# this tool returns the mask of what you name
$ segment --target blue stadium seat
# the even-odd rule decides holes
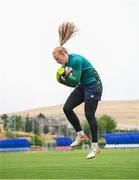
[[[30,144],[28,140],[24,139],[8,139],[6,140],[0,140],[0,151],[20,151],[24,150],[23,151],[31,149],[30,148]]]
[[[116,133],[118,134],[103,134],[102,137],[105,138],[107,146],[108,145],[120,145],[118,144],[122,145],[127,144],[125,145],[131,144],[129,145],[134,144],[132,145],[137,144],[135,145],[139,144],[139,133],[124,133],[126,134],[118,133],[120,134]]]
[[[57,146],[70,146],[71,142],[72,144],[72,139],[70,137],[66,136],[64,137],[57,137],[55,138]]]

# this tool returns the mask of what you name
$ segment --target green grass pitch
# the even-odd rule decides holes
[[[28,152],[0,153],[0,179],[139,179],[139,149],[125,149],[121,150],[116,149],[110,150],[104,150],[102,149],[100,153],[94,159],[88,160],[86,159],[87,151],[83,150],[63,151],[39,152]]]

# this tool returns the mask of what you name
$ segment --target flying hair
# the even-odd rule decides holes
[[[59,38],[60,46],[64,46],[62,45],[64,44],[72,37],[76,35],[78,30],[76,26],[75,27],[74,23],[70,22],[65,22],[67,23],[63,23],[63,24],[59,26],[58,30],[59,34]]]

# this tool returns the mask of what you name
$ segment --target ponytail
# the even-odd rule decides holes
[[[58,30],[59,34],[59,38],[60,46],[62,46],[72,37],[77,34],[78,29],[75,27],[74,23],[68,22],[67,23],[63,23],[63,24],[59,26]]]

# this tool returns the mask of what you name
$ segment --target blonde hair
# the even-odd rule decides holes
[[[63,46],[69,39],[75,35],[76,35],[77,31],[78,31],[77,27],[75,27],[74,23],[68,22],[64,23],[63,24],[59,26],[58,30],[59,34],[59,38],[60,46]]]
[[[63,46],[70,38],[77,34],[78,28],[77,30],[77,26],[76,28],[74,24],[75,23],[67,22],[59,26],[58,30],[59,36],[59,40],[60,46],[59,46],[55,48],[54,48],[53,52],[58,51],[59,53],[63,53],[68,54],[67,49],[64,47]]]
[[[58,51],[59,53],[63,53],[68,54],[68,52],[66,48],[61,46],[57,46],[59,47],[54,48],[53,52]]]

